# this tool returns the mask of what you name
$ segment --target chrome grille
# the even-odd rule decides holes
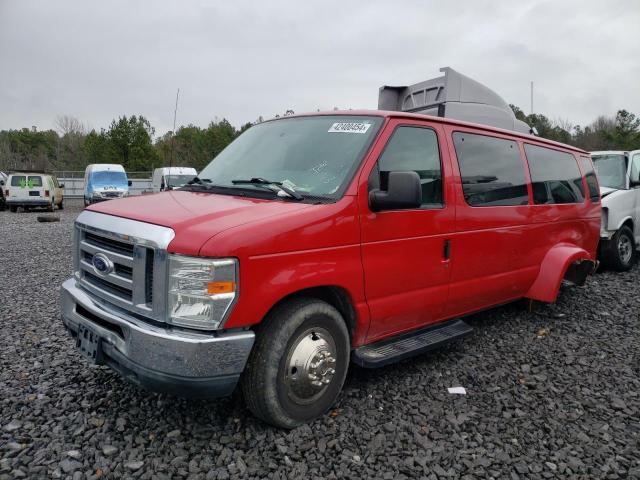
[[[165,321],[166,301],[167,254],[166,248],[174,235],[173,230],[167,228],[112,216],[85,211],[79,216],[75,226],[75,247],[74,264],[79,284],[89,292],[107,302],[158,321]],[[92,264],[96,255],[107,262],[108,267],[106,272],[100,271]]]

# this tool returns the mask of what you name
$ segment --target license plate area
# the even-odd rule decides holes
[[[29,191],[29,196],[40,196],[40,192],[38,191]]]
[[[102,353],[100,336],[92,329],[80,323],[78,330],[78,334],[76,340],[76,347],[80,350],[81,354],[87,358],[93,363],[98,364],[102,364]]]

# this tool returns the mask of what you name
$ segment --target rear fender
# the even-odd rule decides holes
[[[568,244],[560,244],[553,247],[548,251],[543,260],[537,277],[533,284],[525,296],[526,298],[551,303],[555,301],[557,297],[561,283],[570,268],[572,283],[582,284],[587,275],[593,271],[595,263],[587,251],[574,245]]]

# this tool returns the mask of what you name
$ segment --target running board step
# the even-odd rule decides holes
[[[397,336],[357,348],[353,353],[353,360],[357,365],[367,368],[375,368],[384,366],[418,354],[423,353],[464,337],[472,333],[473,328],[463,321],[458,319],[439,325]]]

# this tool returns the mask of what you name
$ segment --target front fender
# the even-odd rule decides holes
[[[525,297],[535,300],[551,303],[555,301],[557,297],[561,283],[569,267],[574,263],[582,260],[591,262],[593,267],[595,263],[587,251],[575,245],[569,244],[557,244],[548,251],[543,260],[537,277]]]

